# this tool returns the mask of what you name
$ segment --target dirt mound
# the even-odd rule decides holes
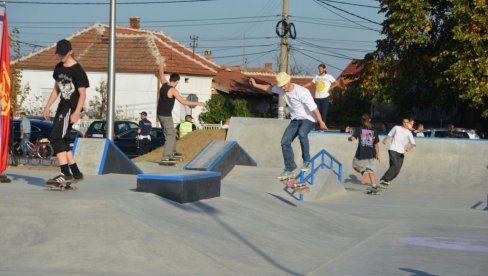
[[[187,162],[193,158],[200,150],[212,140],[225,140],[226,130],[198,130],[187,134],[184,138],[177,140],[176,146],[177,152],[182,153],[184,157],[182,162]],[[159,162],[162,156],[163,152],[163,147],[156,149],[149,153],[132,159],[132,161],[137,162],[149,161],[150,162]]]

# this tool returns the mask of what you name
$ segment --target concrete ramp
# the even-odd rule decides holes
[[[257,165],[253,158],[235,141],[215,141],[215,140],[208,143],[189,163],[184,166],[184,170],[214,171],[221,173],[223,179],[230,171],[236,165],[256,166]]]
[[[487,181],[488,177],[488,140],[455,139],[441,138],[416,138],[417,147],[411,152],[406,154],[402,170],[392,184],[397,185],[407,185],[413,188],[426,188],[426,182],[429,187],[483,188],[488,189]],[[261,167],[278,168],[284,168],[280,144],[282,135],[290,120],[232,117],[231,124],[226,140],[235,140],[246,149]],[[341,133],[312,131],[309,136],[311,155],[324,148],[343,164],[344,183],[360,184],[360,175],[352,169],[352,162],[357,146],[357,141],[348,143],[349,134]],[[388,168],[389,163],[388,146],[380,143],[380,157],[381,161],[377,166],[377,179],[381,177]],[[302,164],[299,143],[297,138],[293,145],[297,165]],[[380,135],[381,140],[385,137]]]
[[[84,138],[80,138],[76,144],[75,159],[81,171],[87,175],[101,175],[110,173],[129,174],[133,174],[133,175],[142,173],[142,171],[111,141],[107,139]]]
[[[323,169],[319,169],[314,175],[314,180],[312,185],[310,179],[306,182],[308,182],[310,186],[310,192],[303,196],[304,201],[311,201],[326,200],[335,198],[346,193],[344,186],[339,182],[336,174],[329,170]]]

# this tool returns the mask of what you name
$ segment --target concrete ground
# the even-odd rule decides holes
[[[298,202],[283,191],[283,185],[274,177],[281,172],[281,158],[265,166],[252,167],[236,166],[222,181],[221,197],[182,205],[151,194],[135,192],[136,176],[126,175],[87,176],[76,191],[48,192],[43,184],[54,172],[31,171],[9,168],[6,173],[13,181],[7,184],[0,184],[0,275],[366,275],[485,275],[488,270],[488,212],[483,210],[486,206],[488,170],[485,165],[488,142],[472,143],[461,141],[438,140],[435,146],[419,139],[417,148],[407,156],[404,168],[390,188],[377,197],[364,194],[365,188],[349,167],[355,145],[341,142],[348,136],[314,133],[312,143],[323,142],[331,146],[344,164],[344,184],[347,192],[326,200],[311,202]],[[180,169],[146,162],[138,164],[141,169],[149,173]],[[382,146],[382,162],[378,172],[383,172],[387,166],[386,148]],[[444,158],[429,159],[426,151]],[[465,158],[459,151],[472,153],[471,159]],[[241,139],[244,148],[249,147],[245,140]],[[454,163],[461,159],[465,164]]]

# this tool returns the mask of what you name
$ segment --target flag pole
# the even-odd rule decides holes
[[[116,10],[116,0],[110,0],[110,21],[109,54],[109,68],[107,86],[107,109],[106,122],[107,126],[106,131],[107,131],[106,135],[107,139],[114,141],[114,118],[115,88],[115,40],[116,30],[115,26]]]

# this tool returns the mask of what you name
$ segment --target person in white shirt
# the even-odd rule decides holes
[[[402,126],[397,126],[393,127],[383,141],[385,145],[391,140],[391,143],[389,149],[389,153],[390,167],[380,179],[380,185],[387,186],[391,184],[390,181],[397,177],[400,171],[403,164],[404,158],[404,154],[411,151],[416,145],[412,133],[414,122],[411,118],[405,117],[402,121]]]
[[[283,158],[284,158],[285,169],[278,179],[283,180],[294,178],[298,175],[294,172],[297,166],[294,160],[294,153],[291,145],[294,139],[298,136],[300,142],[302,154],[303,164],[302,170],[308,170],[310,166],[310,149],[308,137],[309,132],[313,129],[316,122],[318,122],[320,129],[327,130],[327,126],[322,119],[315,103],[309,90],[299,85],[290,82],[291,78],[286,72],[280,72],[276,77],[277,84],[272,86],[268,84],[257,84],[253,78],[249,79],[250,85],[264,91],[272,92],[284,97],[286,103],[287,103],[291,118],[290,123],[283,134],[281,142]]]
[[[414,132],[414,136],[417,137],[425,137],[424,132],[423,134],[424,129],[424,125],[421,123],[419,123],[417,124],[417,128]]]
[[[312,81],[303,86],[307,88],[315,85],[315,93],[314,100],[320,113],[322,119],[325,123],[326,121],[328,111],[330,91],[336,86],[336,79],[332,75],[328,74],[327,75],[326,64],[321,64],[318,66],[319,74],[314,77]]]

